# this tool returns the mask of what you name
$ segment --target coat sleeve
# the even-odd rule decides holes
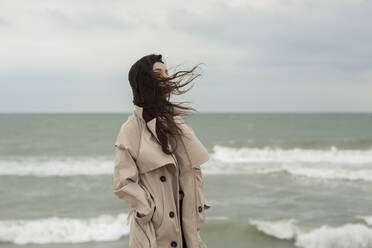
[[[135,218],[137,218],[139,222],[144,223],[149,222],[155,210],[155,206],[154,202],[149,193],[144,187],[137,183],[138,177],[138,170],[135,162],[132,156],[127,148],[120,147],[115,145],[115,164],[113,178],[113,191],[116,196],[120,199],[124,200],[130,207],[135,213]]]

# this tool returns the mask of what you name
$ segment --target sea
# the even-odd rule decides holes
[[[372,113],[199,113],[183,117],[210,153],[210,160],[201,166],[204,179],[205,195],[211,206],[206,213],[207,217],[201,231],[201,237],[209,248],[231,247],[238,248],[372,248]],[[114,143],[120,127],[132,112],[103,114],[79,113],[0,114],[0,248],[33,247],[70,248],[122,248],[129,247],[129,226],[125,221],[130,208],[124,201],[117,198],[113,193]]]

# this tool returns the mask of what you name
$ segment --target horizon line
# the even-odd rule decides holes
[[[302,114],[372,114],[372,111],[248,111],[228,112],[205,111],[201,112],[191,112],[190,115],[195,114],[258,114],[262,113],[269,114],[296,114],[294,113]],[[84,111],[76,112],[67,111],[65,112],[50,112],[44,111],[46,112],[0,112],[0,114],[131,114],[134,112],[91,112],[87,111],[83,112]]]

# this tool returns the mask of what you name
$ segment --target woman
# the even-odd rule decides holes
[[[200,229],[206,218],[205,212],[210,206],[204,194],[203,178],[200,165],[209,160],[209,154],[192,129],[182,119],[183,110],[194,109],[168,102],[171,94],[182,94],[190,89],[183,91],[179,89],[192,81],[195,77],[181,85],[181,79],[186,75],[192,74],[196,67],[189,71],[180,71],[170,77],[160,55],[151,54],[142,58],[133,65],[129,72],[129,80],[133,93],[134,111],[122,125],[117,136],[115,144],[115,164],[113,186],[113,192],[119,199],[123,199],[131,208],[127,220],[132,220],[130,225],[129,242],[130,248],[156,248],[171,247],[192,248],[207,247],[200,237]]]

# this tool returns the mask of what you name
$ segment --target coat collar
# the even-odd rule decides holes
[[[156,133],[156,126],[157,118],[153,118],[149,121],[147,123],[143,117],[143,107],[139,106],[135,104],[134,105],[134,114],[139,118],[144,121],[156,139],[160,142],[160,141]]]
[[[143,113],[143,107],[139,106],[135,104],[134,105],[134,114],[141,119],[144,120],[142,115]]]
[[[143,117],[143,107],[142,107],[138,105],[134,104],[134,114],[144,122],[145,122],[148,127],[151,131],[155,138],[160,142],[160,141],[156,133],[156,128],[157,118],[153,118],[147,122],[145,120]],[[179,114],[183,113],[182,112],[182,110],[180,108],[176,107],[174,107],[174,111]],[[177,120],[179,120],[179,118],[177,117],[174,118]]]

